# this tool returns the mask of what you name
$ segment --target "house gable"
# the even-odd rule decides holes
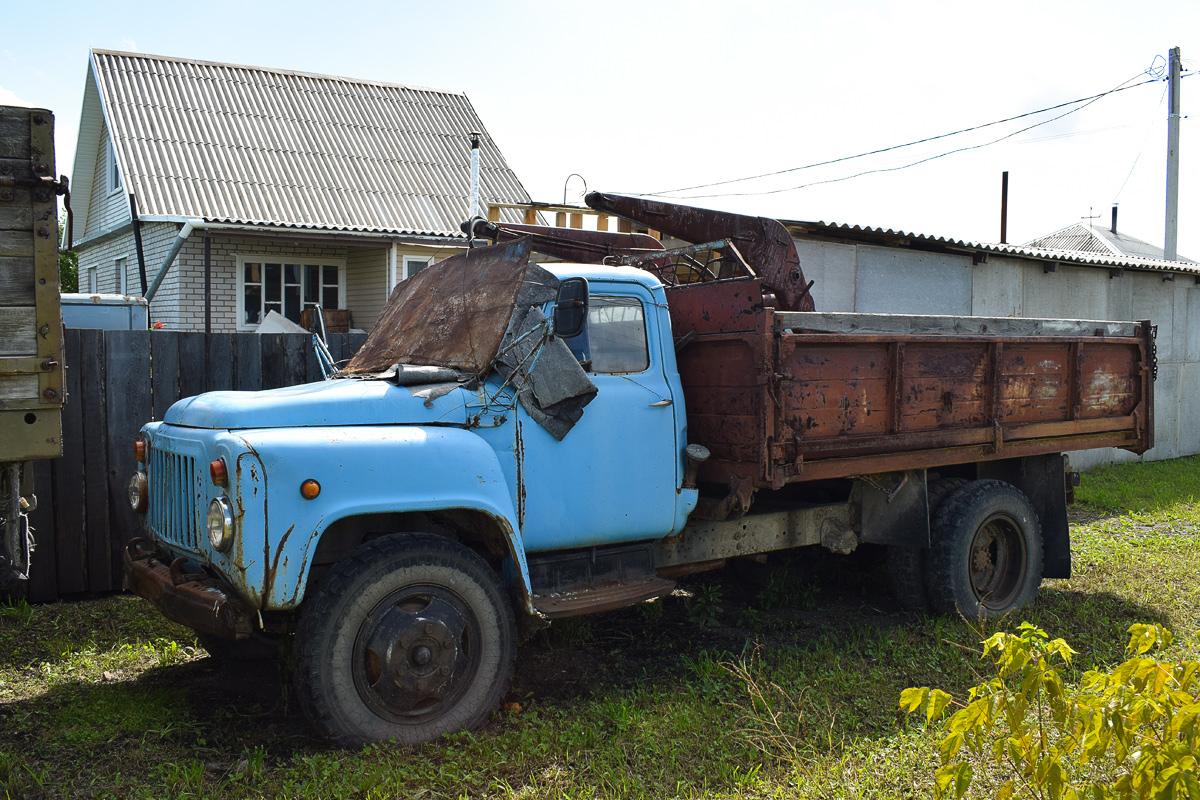
[[[458,226],[466,212],[470,154],[467,133],[481,131],[482,185],[484,202],[528,202],[528,197],[464,94],[329,76],[94,49],[89,74],[114,141],[127,190],[135,195],[141,216],[180,220],[191,217],[221,223],[462,239]],[[81,151],[76,167],[93,164],[103,131],[98,130],[88,152]]]

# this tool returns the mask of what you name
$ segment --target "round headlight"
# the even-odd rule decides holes
[[[216,498],[210,503],[207,518],[207,527],[210,544],[215,549],[222,552],[227,551],[233,542],[234,528],[234,522],[230,505],[222,498]]]
[[[131,479],[128,486],[128,498],[130,505],[134,512],[141,514],[146,512],[148,501],[148,480],[145,473],[139,471],[134,474]]]

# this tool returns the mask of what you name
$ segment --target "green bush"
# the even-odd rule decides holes
[[[1017,634],[998,633],[985,640],[983,656],[990,659],[995,676],[971,689],[966,704],[956,703],[948,693],[926,687],[903,690],[899,704],[905,711],[923,713],[929,723],[941,717],[952,704],[960,707],[943,723],[947,734],[940,742],[941,765],[935,773],[936,796],[961,798],[971,786],[977,765],[998,775],[995,798],[1028,797],[1041,799],[1174,798],[1200,797],[1197,763],[1200,752],[1200,661],[1162,661],[1146,654],[1171,643],[1172,633],[1158,625],[1131,625],[1126,661],[1110,671],[1088,670],[1075,686],[1064,681],[1060,668],[1068,665],[1074,652],[1063,639],[1051,639],[1040,629],[1023,622]]]

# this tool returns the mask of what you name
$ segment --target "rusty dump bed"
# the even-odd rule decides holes
[[[701,467],[700,480],[723,483],[737,477],[757,486],[779,488],[786,483],[1111,446],[1140,453],[1152,447],[1153,333],[1149,322],[1104,322],[1000,318],[780,312],[766,306],[759,281],[752,279],[677,286],[667,290],[688,416],[689,440],[707,446],[713,457]]]

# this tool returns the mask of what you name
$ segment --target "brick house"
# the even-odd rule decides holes
[[[151,301],[151,318],[171,329],[204,330],[207,316],[212,331],[251,331],[271,309],[298,322],[302,308],[315,304],[349,311],[353,328],[370,329],[394,285],[425,266],[460,251],[466,242],[458,227],[468,207],[470,132],[481,132],[481,194],[484,203],[527,203],[529,198],[464,94],[361,80],[97,49],[90,54],[72,183],[81,291],[143,295],[134,228],[140,232],[147,285],[152,285],[179,236],[186,235]],[[505,221],[523,221],[519,211],[504,207],[492,213]]]

